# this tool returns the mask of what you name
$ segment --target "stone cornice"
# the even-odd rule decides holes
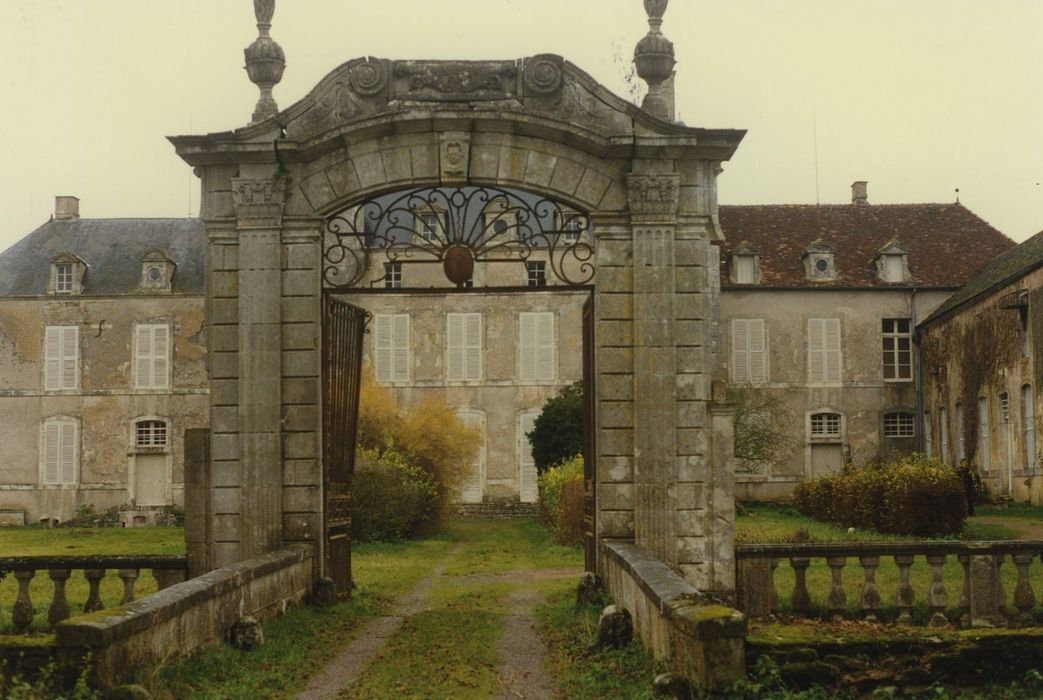
[[[676,173],[666,174],[632,174],[627,176],[627,191],[632,220],[636,224],[656,223],[661,224],[676,224],[679,203],[680,183],[680,175]]]

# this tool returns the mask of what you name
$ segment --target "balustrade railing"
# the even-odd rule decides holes
[[[31,593],[31,585],[38,572],[45,572],[54,586],[46,616],[47,624],[52,627],[62,620],[69,618],[71,613],[66,587],[74,572],[81,572],[87,584],[88,591],[82,612],[87,613],[105,609],[100,587],[108,572],[115,570],[122,586],[122,596],[118,605],[135,601],[137,583],[143,571],[149,570],[156,581],[157,589],[161,590],[187,579],[187,565],[185,556],[157,555],[153,556],[74,556],[0,557],[0,572],[13,577],[17,584],[17,595],[11,610],[11,622],[15,632],[27,632],[33,624],[36,612]]]
[[[983,542],[930,542],[858,543],[742,544],[736,546],[738,607],[754,619],[779,612],[797,617],[858,618],[876,622],[886,609],[888,620],[900,624],[912,624],[915,618],[932,626],[951,624],[977,627],[1036,624],[1035,611],[1037,598],[1032,579],[1043,586],[1043,567],[1035,561],[1043,556],[1043,541]],[[780,598],[778,579],[785,579],[782,593],[789,593]],[[885,587],[877,578],[886,578]]]

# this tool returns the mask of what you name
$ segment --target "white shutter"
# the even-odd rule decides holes
[[[135,385],[139,388],[149,388],[151,383],[152,336],[150,327],[145,325],[137,325],[135,335]]]
[[[748,322],[744,319],[734,319],[732,323],[732,374],[734,382],[744,382],[749,381],[750,377],[748,339]]]
[[[554,326],[555,314],[548,312],[537,314],[536,325],[537,336],[536,355],[536,378],[543,380],[552,380],[555,375],[555,331]]]
[[[749,358],[748,362],[749,368],[749,382],[754,383],[764,383],[766,379],[766,349],[764,319],[751,319],[746,322],[749,334]]]
[[[839,319],[823,319],[824,330],[825,382],[841,382],[841,336]]]
[[[447,379],[453,381],[463,380],[464,376],[464,314],[447,314]]]
[[[825,354],[825,318],[808,318],[807,323],[807,381],[811,384],[820,384],[825,381],[825,367],[826,363]]]
[[[58,483],[60,472],[60,424],[56,422],[49,422],[44,424],[44,484],[54,484]]]
[[[536,502],[538,494],[537,481],[537,475],[530,442],[527,436],[533,429],[537,413],[533,412],[520,414],[518,432],[518,446],[520,465],[520,500],[527,503]]]
[[[64,484],[71,484],[75,483],[76,442],[76,424],[69,422],[63,422],[58,424],[60,428],[60,482]]]
[[[61,388],[62,355],[61,351],[62,327],[46,327],[45,332],[45,390],[57,390]]]
[[[79,385],[79,328],[75,326],[61,327],[61,366],[60,389],[76,389]]]
[[[170,351],[169,332],[169,325],[154,325],[152,329],[152,345],[153,355],[151,387],[159,389],[168,388],[169,358]]]
[[[390,350],[391,356],[391,373],[393,381],[408,381],[410,377],[411,352],[410,343],[410,317],[404,313],[392,317]]]
[[[377,314],[375,318],[375,337],[374,360],[376,380],[380,382],[389,382],[392,378],[392,315]]]
[[[482,342],[482,333],[481,322],[482,318],[480,314],[466,314],[466,330],[465,379],[470,380],[479,380],[481,376]]]
[[[520,313],[520,341],[519,345],[520,359],[520,379],[533,379],[537,377],[536,360],[537,349],[536,328],[536,314],[530,313]]]

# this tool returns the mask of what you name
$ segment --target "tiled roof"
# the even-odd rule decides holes
[[[1035,269],[1043,266],[1043,231],[1028,239],[1003,255],[981,270],[966,284],[937,309],[922,325],[928,325],[950,314],[959,308],[996,289],[1007,285]]]
[[[759,251],[762,277],[760,286],[805,287],[872,287],[905,286],[959,288],[984,265],[1014,247],[1014,242],[960,204],[778,205],[721,206],[719,216],[726,241],[722,249],[722,285],[735,288],[748,286],[730,284],[728,254],[745,241]],[[910,281],[896,284],[879,281],[874,259],[878,252],[894,239],[909,253]],[[814,282],[806,280],[802,256],[808,245],[817,240],[829,242],[835,250],[836,280]]]
[[[0,254],[0,296],[33,296],[46,294],[50,278],[50,260],[59,253],[67,252],[79,257],[88,265],[81,296],[125,294],[136,292],[140,283],[142,257],[151,250],[160,250],[177,265],[172,282],[172,293],[199,294],[204,293],[204,225],[199,219],[72,219],[49,221]]]

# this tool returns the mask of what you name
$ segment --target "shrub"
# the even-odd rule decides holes
[[[434,520],[437,489],[436,484],[426,472],[412,465],[399,453],[389,449],[378,455],[375,451],[364,451],[356,465],[353,486],[352,536],[355,541],[394,541],[411,537],[428,528]]]
[[[562,389],[557,395],[546,402],[535,420],[533,429],[528,435],[537,472],[542,473],[552,466],[563,462],[582,452],[584,435],[583,418],[584,407],[582,382],[577,382]]]
[[[441,524],[450,512],[452,503],[469,474],[479,450],[481,438],[479,431],[466,426],[438,395],[431,395],[419,402],[403,408],[396,403],[389,391],[377,383],[370,368],[366,367],[363,372],[360,399],[358,427],[358,443],[360,450],[372,453],[379,460],[390,451],[406,463],[425,472],[435,486],[431,527]]]
[[[578,455],[544,471],[538,478],[539,494],[538,508],[540,519],[553,534],[556,540],[562,544],[583,545],[584,462],[582,456]]]
[[[922,455],[914,454],[861,468],[846,467],[841,474],[823,477],[798,485],[794,495],[794,504],[799,512],[816,519],[862,529],[870,529],[889,534],[925,536],[955,534],[962,528],[967,515],[967,504],[963,482],[955,469]]]

